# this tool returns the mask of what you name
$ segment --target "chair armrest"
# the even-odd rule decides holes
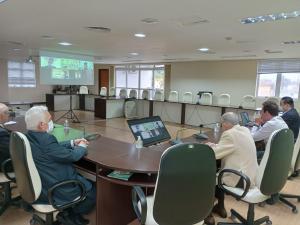
[[[1,170],[2,170],[4,174],[7,179],[13,182],[16,182],[15,176],[10,176],[15,173],[9,172],[8,173],[8,169],[11,165],[12,168],[12,161],[10,158],[6,160],[1,164]]]
[[[48,200],[51,205],[56,209],[59,211],[61,211],[74,205],[75,205],[83,200],[86,196],[86,189],[83,183],[77,180],[66,180],[53,185],[48,191]],[[62,205],[57,205],[54,200],[53,197],[56,188],[62,187],[70,184],[78,185],[81,191],[79,198],[75,200]]]
[[[242,172],[230,169],[224,169],[219,173],[218,178],[218,187],[226,193],[227,193],[233,196],[238,200],[239,200],[245,197],[248,192],[250,188],[251,181],[250,181],[249,177],[242,173]],[[223,177],[225,173],[230,173],[234,174],[238,176],[245,182],[246,182],[246,187],[244,187],[244,191],[242,195],[239,195],[228,190],[223,186],[223,181],[222,183]]]
[[[147,211],[147,202],[146,197],[141,187],[139,186],[133,186],[132,191],[132,200],[133,208],[136,214],[139,221],[140,221],[141,225],[144,225],[146,221]],[[138,208],[138,202],[140,199],[141,209],[141,213],[140,210]]]

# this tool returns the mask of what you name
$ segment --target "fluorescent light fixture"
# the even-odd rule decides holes
[[[146,35],[142,33],[137,33],[133,35],[136,37],[142,38],[146,37]]]
[[[133,52],[132,53],[128,53],[133,56],[138,56],[139,54],[140,53]]]
[[[241,23],[244,24],[251,24],[263,22],[267,22],[274,21],[290,19],[300,17],[300,11],[292,11],[294,12],[282,13],[277,13],[265,15],[254,17],[250,17],[241,19]]]
[[[209,51],[209,48],[199,48],[198,50],[202,52],[206,52]]]
[[[60,42],[57,44],[64,46],[71,46],[72,44],[68,42]]]
[[[0,4],[5,2],[7,0],[0,0]]]

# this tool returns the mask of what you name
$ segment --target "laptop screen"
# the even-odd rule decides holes
[[[240,114],[242,121],[242,125],[246,125],[251,122],[250,117],[249,119],[249,114],[246,112],[241,112]]]
[[[151,145],[162,142],[163,141],[169,140],[171,138],[164,124],[159,116],[152,116],[154,117],[150,117],[139,119],[128,120],[127,122],[131,131],[137,141],[138,137],[139,136],[140,136],[142,140],[145,147]]]

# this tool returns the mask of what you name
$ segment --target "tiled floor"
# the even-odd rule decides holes
[[[94,117],[92,112],[84,112],[76,111],[76,113],[79,117],[82,123],[78,124],[71,124],[72,127],[82,128],[84,125],[86,132],[91,133],[96,132],[101,134],[101,135],[128,142],[133,142],[134,140],[128,127],[125,119],[121,118],[106,120],[100,120]],[[257,206],[255,211],[256,213],[256,218],[262,217],[266,215],[269,215],[274,225],[300,225],[300,214],[293,214],[290,209],[281,203],[278,203],[274,205],[267,205],[264,207]],[[30,220],[30,214],[18,208],[12,207],[5,212],[0,218],[0,225],[28,225]],[[233,208],[240,212],[242,215],[246,215],[247,209],[247,204],[243,202],[239,202],[230,196],[226,196],[226,208],[229,210]],[[284,192],[300,195],[300,177],[288,181],[284,189]],[[167,123],[167,127],[172,137],[176,136],[176,133],[180,126]],[[196,132],[196,129],[189,129],[182,132],[179,136],[188,136]],[[296,204],[300,211],[300,203],[294,200],[291,201]],[[230,221],[230,219],[224,220],[216,217],[216,221]],[[88,217],[95,218],[95,211]],[[55,113],[56,119],[62,113]],[[59,123],[63,123],[62,119]],[[120,225],[118,224],[111,224],[114,225]]]

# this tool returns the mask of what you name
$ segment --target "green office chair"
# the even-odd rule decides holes
[[[36,204],[35,201],[39,198],[42,189],[42,185],[40,177],[33,160],[30,143],[25,135],[19,132],[12,132],[10,140],[10,153],[15,173],[16,181],[18,190],[23,200],[31,204],[34,210],[33,217],[30,222],[31,225],[52,225],[57,223],[55,216],[58,212],[74,206],[85,198],[86,194],[86,191],[83,183],[77,180],[68,180],[60,182],[52,186],[48,191],[48,196],[49,204]],[[81,190],[81,195],[72,201],[61,205],[56,204],[53,198],[56,189],[65,185],[70,185],[70,184],[79,186]]]
[[[2,172],[0,172],[0,185],[2,188],[2,193],[0,193],[1,197],[0,204],[0,216],[2,215],[9,206],[20,206],[20,203],[21,197],[19,196],[12,198],[12,189],[11,184],[14,183],[15,183],[14,173],[12,172],[7,172],[10,171],[11,163],[11,159],[8,159],[2,163],[1,168]]]
[[[291,164],[289,175],[291,177],[297,175],[300,169],[300,135],[298,135],[297,139],[294,146],[293,155],[292,159]],[[298,210],[296,206],[286,199],[296,199],[299,203],[300,201],[300,195],[296,195],[290,194],[280,193],[278,197],[281,202],[291,207],[293,213],[298,213]]]
[[[249,204],[248,210],[247,219],[243,218],[239,213],[232,209],[231,210],[231,215],[233,219],[236,218],[242,223],[218,223],[218,225],[232,224],[257,225],[265,223],[272,224],[268,216],[266,216],[257,220],[254,220],[254,206],[265,201],[273,195],[280,192],[284,186],[288,177],[288,175],[292,158],[294,143],[293,132],[288,129],[282,129],[273,132],[268,141],[264,155],[260,164],[256,180],[256,186],[250,185],[250,179],[239,171],[225,169],[221,171],[218,177],[218,185],[224,192],[233,196],[238,200],[241,200]],[[233,173],[241,177],[244,182],[244,189],[226,186],[222,181],[223,176],[227,173]]]
[[[167,149],[163,154],[161,158],[159,171],[153,196],[146,196],[140,186],[134,186],[132,192],[132,199],[133,207],[139,221],[143,225],[184,225],[203,224],[203,220],[209,215],[213,206],[216,181],[216,159],[213,151],[209,146],[201,144],[186,143],[173,146]]]

